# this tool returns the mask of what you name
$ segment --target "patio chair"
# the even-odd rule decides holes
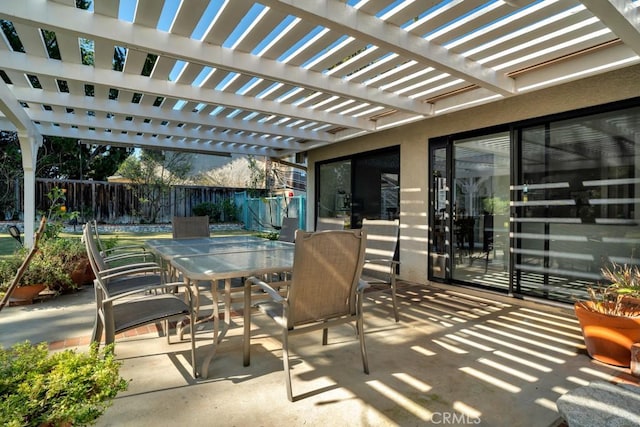
[[[282,219],[282,224],[278,240],[281,241],[294,243],[295,239],[295,232],[298,227],[298,218],[286,217]]]
[[[321,217],[317,218],[316,231],[339,230],[344,230],[344,218]]]
[[[99,233],[97,221],[93,219],[90,223],[98,250],[107,263],[117,261],[134,258],[146,260],[155,260],[155,254],[149,251],[145,245],[121,245],[111,248],[107,248],[102,239]]]
[[[176,319],[181,321],[187,318],[189,322],[189,330],[194,331],[193,299],[190,288],[181,282],[169,283],[158,283],[131,291],[115,295],[111,294],[105,282],[99,276],[94,281],[96,308],[96,319],[91,341],[100,343],[103,333],[105,345],[114,343],[117,334],[142,326],[155,323],[163,323],[164,334],[167,338],[167,343],[171,345],[169,325],[169,320]],[[190,332],[192,373],[195,379],[197,376],[195,350],[195,334]],[[173,293],[179,287],[185,287],[185,299]]]
[[[209,217],[205,215],[206,216],[200,216],[180,217],[174,216],[172,220],[172,230],[174,239],[185,238],[210,237],[209,221]]]
[[[373,220],[363,219],[362,229],[366,231],[367,239],[367,245],[365,258],[365,262],[361,279],[370,284],[387,284],[391,287],[391,292],[395,321],[399,322],[399,313],[397,304],[396,289],[396,270],[399,263],[394,258],[398,242],[399,224],[399,220]]]
[[[166,281],[164,271],[158,263],[145,261],[141,262],[124,264],[116,266],[110,266],[106,258],[102,256],[97,246],[91,224],[88,223],[84,225],[83,234],[83,238],[90,264],[95,276],[99,277],[111,295],[115,295],[136,289],[144,288],[156,283],[161,283]]]
[[[287,296],[283,298],[277,289],[282,283],[267,283],[255,277],[248,278],[250,286],[258,286],[270,297],[272,301],[256,303],[258,308],[272,318],[282,329],[282,338],[283,360],[288,400],[293,401],[289,360],[289,337],[323,329],[322,344],[327,345],[328,327],[349,323],[353,323],[359,338],[364,372],[369,373],[363,330],[362,301],[363,290],[369,285],[359,280],[364,262],[366,235],[366,231],[358,230],[328,231],[320,233],[313,233],[297,230],[296,235],[293,270],[291,280],[283,284],[289,285]]]

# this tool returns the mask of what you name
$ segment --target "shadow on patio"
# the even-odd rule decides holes
[[[572,308],[542,305],[470,289],[434,284],[426,286],[399,282],[401,322],[394,323],[388,291],[375,288],[365,295],[365,332],[371,375],[363,374],[358,345],[352,326],[342,326],[329,331],[329,346],[321,347],[321,332],[291,339],[293,393],[301,399],[291,404],[286,398],[279,329],[268,317],[255,311],[252,319],[251,366],[242,366],[242,312],[235,313],[232,326],[209,368],[208,379],[192,379],[188,341],[169,345],[152,330],[140,330],[117,340],[116,354],[123,363],[120,374],[131,383],[99,420],[98,426],[231,425],[379,426],[472,425],[501,426],[554,426],[560,421],[554,401],[565,392],[595,380],[638,382],[627,370],[596,363],[586,355],[580,330]],[[85,350],[93,320],[93,291],[89,288],[32,306],[5,308],[0,316],[0,342],[6,347],[18,340],[49,341],[52,348],[75,346]],[[212,347],[211,323],[200,324],[198,335],[198,364]]]
[[[188,343],[168,345],[154,334],[119,339],[116,352],[124,364],[120,373],[131,381],[128,391],[122,394],[99,421],[98,425],[307,425],[418,426],[431,425],[548,426],[559,424],[555,400],[567,391],[595,380],[638,382],[626,369],[610,367],[591,360],[585,353],[580,330],[571,308],[544,306],[467,289],[438,285],[424,286],[400,283],[401,323],[393,322],[389,295],[383,290],[369,291],[365,305],[365,331],[371,374],[363,374],[357,341],[352,328],[345,326],[330,330],[328,347],[320,346],[320,334],[296,337],[291,341],[293,393],[303,399],[292,404],[286,400],[278,329],[266,316],[256,313],[252,318],[251,367],[242,367],[241,328],[235,327],[230,330],[210,366],[208,379],[193,380],[190,375]],[[199,362],[211,347],[208,328],[205,324],[198,335]],[[240,327],[243,317],[236,316],[233,320]]]

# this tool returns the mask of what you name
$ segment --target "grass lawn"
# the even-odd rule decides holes
[[[143,244],[147,239],[158,238],[172,238],[172,232],[145,233],[139,232],[125,232],[109,233],[100,233],[101,239],[108,241],[115,238],[117,245],[128,245]],[[0,235],[0,258],[7,257],[13,254],[15,250],[19,248],[18,242],[8,234]],[[245,230],[227,230],[223,231],[212,231],[211,237],[230,235],[237,235],[258,234],[253,232]],[[76,233],[61,233],[61,237],[75,237],[80,238],[82,233],[79,229]]]

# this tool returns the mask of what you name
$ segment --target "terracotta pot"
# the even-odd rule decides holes
[[[584,308],[580,302],[574,305],[575,312],[580,324],[588,354],[593,358],[604,363],[624,367],[630,366],[632,344],[640,341],[640,317],[629,317],[613,316],[604,314]],[[586,306],[591,306],[592,302],[585,302]]]
[[[69,275],[75,284],[79,286],[86,285],[92,283],[95,278],[95,276],[88,260],[89,259],[81,260],[75,270]]]
[[[47,287],[42,284],[34,284],[30,285],[16,287],[13,291],[9,300],[10,304],[32,304],[35,297]]]

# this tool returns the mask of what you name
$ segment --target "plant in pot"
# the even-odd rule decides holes
[[[42,241],[29,263],[12,294],[12,302],[30,303],[45,289],[52,295],[73,291],[80,285],[92,282],[91,271],[87,264],[86,250],[79,238],[63,238],[57,237]],[[10,257],[0,260],[0,293],[6,292],[18,269],[27,255],[27,250],[23,248],[18,250]]]
[[[76,426],[93,424],[112,402],[118,392],[126,390],[129,383],[118,375],[121,362],[116,361],[113,354],[113,344],[100,351],[95,343],[91,345],[88,352],[79,352],[67,350],[61,352],[49,353],[46,342],[35,345],[25,342],[13,345],[10,349],[0,348],[0,426]]]
[[[10,257],[0,260],[0,294],[7,293],[19,269],[26,264],[16,285],[11,290],[11,302],[16,303],[31,303],[45,288],[53,295],[70,291],[85,283],[90,283],[92,279],[86,249],[79,238],[59,236],[63,228],[62,220],[70,218],[75,218],[75,214],[67,214],[64,205],[65,196],[64,191],[58,188],[53,188],[48,195],[51,205],[42,222],[37,234],[36,245],[32,249],[23,248],[19,249]]]
[[[574,305],[575,312],[580,324],[588,354],[593,358],[604,363],[629,368],[631,360],[631,346],[635,343],[640,342],[640,270],[638,266],[625,264],[621,265],[615,263],[610,267],[602,269],[602,274],[609,284],[605,286],[587,288],[589,299],[582,301],[577,301]]]

